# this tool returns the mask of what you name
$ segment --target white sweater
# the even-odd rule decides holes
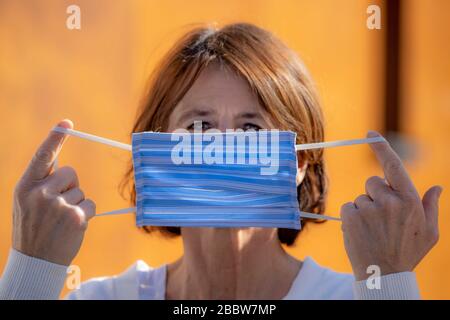
[[[381,276],[381,289],[369,289],[365,281],[354,281],[353,275],[334,272],[315,263],[311,257],[304,260],[302,267],[293,282],[287,294],[283,299],[291,300],[322,299],[420,299],[415,273],[405,272]],[[6,267],[0,280],[0,299],[58,299],[66,277],[67,267],[28,256],[11,249]],[[71,292],[66,298],[73,299],[164,299],[166,279],[167,265],[163,265],[157,268],[151,268],[144,262],[140,260],[119,276],[95,278],[81,284],[79,288]]]

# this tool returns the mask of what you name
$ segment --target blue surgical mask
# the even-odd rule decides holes
[[[297,151],[301,150],[384,141],[382,137],[363,139],[296,145],[296,134],[288,131],[269,130],[253,131],[232,131],[222,132],[210,130],[206,133],[175,132],[171,133],[147,132],[133,133],[132,146],[74,130],[56,127],[55,131],[107,144],[127,150],[132,151],[137,206],[103,213],[98,216],[136,212],[136,226],[212,227],[260,227],[300,229],[300,217],[334,220],[340,219],[332,217],[300,211],[297,195],[296,177],[297,173]]]
[[[133,134],[132,147],[137,204],[136,221],[138,226],[149,225],[166,226],[241,227],[274,227],[300,229],[300,212],[297,197],[296,184],[297,162],[295,150],[295,134],[291,132],[261,131],[260,132],[214,133],[197,134],[189,133],[162,133],[146,132]]]

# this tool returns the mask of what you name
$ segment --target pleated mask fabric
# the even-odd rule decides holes
[[[297,159],[295,149],[296,133],[284,131],[266,131],[264,132],[246,132],[203,134],[188,133],[180,134],[174,139],[174,133],[141,132],[132,135],[132,149],[136,194],[136,222],[138,226],[166,226],[239,227],[274,227],[300,229],[300,212],[296,188]],[[198,140],[206,137],[210,144]]]

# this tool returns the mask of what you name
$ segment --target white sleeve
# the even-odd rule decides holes
[[[11,300],[15,299],[22,300],[42,300],[59,299],[60,293],[63,287],[67,273],[67,266],[57,264],[23,254],[11,248],[9,255],[7,264],[3,272],[2,278],[0,280],[0,300]]]
[[[416,279],[415,273],[411,272],[402,272],[385,275],[380,277],[380,287],[370,289],[365,280],[353,282],[354,298],[358,300],[416,300],[420,299],[420,295]]]

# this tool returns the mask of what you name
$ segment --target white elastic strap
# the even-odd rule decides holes
[[[76,130],[59,127],[54,127],[53,130],[54,131],[74,136],[92,141],[104,144],[123,149],[128,151],[132,151],[132,146],[128,144],[123,143],[113,140],[104,138],[94,135],[82,132]]]
[[[296,151],[312,149],[316,149],[334,147],[354,145],[361,144],[367,144],[381,142],[386,142],[385,138],[381,136],[375,137],[362,139],[342,140],[326,142],[299,144],[294,147]],[[123,149],[128,151],[132,151],[132,146],[128,144],[90,134],[75,130],[59,127],[52,128],[54,131],[78,137],[92,141],[104,144]]]
[[[329,216],[317,214],[305,212],[301,211],[300,214],[301,217],[314,219],[323,220],[337,221],[341,221],[341,219],[336,217]]]
[[[305,212],[300,211],[300,215],[301,217],[315,219],[324,220],[341,221],[341,219],[339,218],[323,215]],[[95,217],[98,216],[116,215],[123,214],[127,214],[136,212],[136,207],[128,207],[130,208],[126,208],[107,212],[95,215]]]
[[[133,213],[136,211],[136,207],[128,207],[130,208],[125,208],[111,211],[102,213],[101,214],[97,214],[94,216],[98,216],[115,215],[124,214]]]
[[[342,140],[326,142],[315,143],[301,144],[295,146],[296,151],[312,149],[326,148],[333,147],[345,146],[361,144],[367,144],[380,142],[384,142],[386,141],[384,137],[380,136],[376,137],[362,139]]]

